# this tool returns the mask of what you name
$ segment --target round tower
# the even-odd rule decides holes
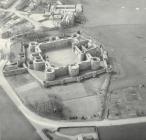
[[[69,73],[69,75],[72,77],[79,75],[79,65],[77,64],[73,64],[75,65],[71,65],[68,67]]]
[[[51,67],[51,68],[46,69],[45,76],[45,80],[51,81],[55,80],[55,72],[54,68]]]
[[[35,52],[35,47],[39,44],[36,42],[30,42],[29,45],[29,52]]]
[[[91,59],[91,68],[92,70],[96,70],[99,69],[100,65],[100,59],[98,57],[94,57],[92,58]]]
[[[40,71],[44,71],[45,67],[45,62],[43,60],[39,59],[35,59],[34,61],[33,59],[33,64],[34,70]]]

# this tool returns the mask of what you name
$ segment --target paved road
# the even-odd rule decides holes
[[[67,127],[76,126],[85,126],[89,125],[90,126],[94,125],[99,126],[103,126],[120,125],[124,125],[128,123],[133,124],[131,123],[135,123],[146,122],[146,118],[144,117],[132,119],[118,120],[111,121],[105,120],[98,122],[85,122],[87,123],[79,122],[67,122],[59,121],[47,120],[34,115],[26,110],[25,109],[21,104],[18,104],[18,107],[25,112],[25,115],[33,122],[41,126],[46,127],[56,127],[63,126]],[[99,25],[102,25],[99,23],[95,21],[102,21],[98,19],[100,18],[95,18],[96,16],[90,20],[88,21],[92,21],[86,25],[91,26],[95,23]],[[136,11],[134,11],[135,15],[131,16],[134,17],[133,19],[135,19],[136,16],[136,15],[140,14],[140,12],[136,13],[138,10],[135,9],[137,8],[132,8]],[[12,91],[9,87],[9,85],[3,85],[7,91],[7,92]],[[114,24],[122,23],[123,24],[127,24],[128,18],[125,19],[127,20],[123,19],[124,22],[118,22]],[[122,10],[122,16],[126,15],[125,14],[125,10],[122,9],[125,9],[121,7],[117,7],[121,10]],[[145,11],[144,7],[143,7],[141,12],[144,13],[141,15],[145,15],[143,17],[146,15],[144,11]],[[105,21],[112,21],[114,22],[113,18],[109,20],[106,19],[108,18],[103,17],[107,20]],[[136,23],[135,20],[131,23],[137,24]],[[98,8],[95,6],[93,5],[92,4],[93,8]],[[105,24],[108,25],[106,24],[111,24],[113,23],[109,22]],[[139,20],[136,20],[137,21],[141,22],[140,18]],[[132,13],[133,11],[130,10],[130,13]],[[89,11],[90,15],[95,16],[93,15],[92,15]],[[111,11],[115,13],[117,12],[113,11]],[[102,8],[101,11],[104,11]],[[91,7],[92,11],[94,11]],[[115,42],[115,38],[114,41],[112,42]],[[103,15],[101,14],[100,14],[101,16]],[[117,17],[119,17],[121,19],[118,15]],[[110,39],[109,43],[111,41]],[[103,21],[102,24],[104,23]],[[116,17],[115,15],[114,17]],[[89,19],[89,17],[87,18]],[[4,78],[3,76],[2,78]],[[7,83],[6,81],[5,83]],[[92,20],[93,19],[95,20]],[[95,31],[95,28],[94,29]]]
[[[3,89],[0,86],[0,140],[41,140],[41,139],[38,135],[34,128],[33,128],[27,120],[17,108],[9,98]]]
[[[97,127],[104,126],[121,125],[132,124],[140,123],[146,122],[146,117],[135,118],[127,119],[112,120],[94,121],[81,122],[76,122],[62,121],[58,121],[46,119],[35,114],[30,111],[25,107],[17,96],[16,94],[8,83],[6,79],[5,78],[2,73],[2,69],[4,65],[4,61],[3,60],[0,64],[0,75],[1,79],[0,83],[7,93],[12,100],[23,113],[30,121],[33,125],[35,127],[39,129],[40,128],[51,128],[56,129],[60,127],[69,127],[86,126],[99,126]],[[1,82],[2,81],[4,82]]]
[[[6,93],[2,88],[1,83],[3,83],[2,76],[0,76],[0,140],[41,140],[40,136],[38,135],[36,131],[24,116],[18,109],[14,104],[11,99],[10,99]],[[5,53],[9,53],[10,49],[9,50],[9,46],[6,45],[6,42],[9,40],[5,40],[0,38],[0,41],[1,47],[4,51]],[[0,60],[0,64],[2,64],[3,60]],[[1,29],[0,31],[1,33]]]

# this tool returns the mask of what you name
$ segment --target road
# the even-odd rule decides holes
[[[7,95],[4,90],[0,87],[0,140],[41,140],[41,139],[38,135],[36,131],[24,116],[17,108]]]
[[[18,109],[15,105],[10,99],[6,93],[4,88],[2,88],[1,83],[3,83],[3,78],[0,78],[0,140],[25,140],[29,139],[34,140],[41,140],[40,136],[38,134],[34,128],[25,117]],[[0,46],[3,50],[7,55],[10,51],[10,48],[7,39],[4,39],[0,38]],[[4,63],[3,62],[3,60],[0,60],[0,64]],[[1,34],[1,29],[0,32]]]
[[[13,89],[11,87],[8,83],[4,76],[3,75],[2,70],[5,63],[5,61],[1,61],[0,64],[0,75],[1,79],[0,83],[1,85],[8,95],[16,105],[23,114],[25,115],[35,128],[40,128],[38,129],[45,128],[56,130],[61,127],[70,127],[87,126],[114,126],[130,124],[134,124],[146,122],[146,117],[134,118],[126,119],[112,120],[94,121],[86,121],[86,123],[84,122],[76,122],[64,121],[60,121],[50,120],[39,116],[35,114],[26,108],[17,96]]]
[[[119,88],[121,85],[121,83],[125,85],[131,83],[129,82],[134,82],[134,79],[142,79],[143,78],[143,74],[141,75],[145,69],[144,65],[141,69],[141,65],[142,64],[138,63],[140,60],[139,56],[135,57],[135,53],[131,54],[129,50],[129,55],[129,56],[125,55],[127,51],[127,49],[130,50],[133,49],[134,44],[135,46],[135,52],[136,52],[140,53],[137,55],[141,56],[140,51],[137,50],[137,46],[139,46],[139,44],[137,40],[133,37],[133,33],[135,30],[135,25],[133,30],[127,25],[126,24],[142,24],[146,23],[146,20],[142,20],[146,18],[146,11],[144,6],[145,2],[142,0],[141,1],[140,3],[144,2],[144,4],[138,5],[139,1],[135,0],[134,2],[128,0],[128,4],[123,2],[119,2],[118,4],[113,0],[114,6],[113,5],[109,5],[110,2],[105,6],[104,4],[100,6],[99,0],[94,0],[94,2],[90,3],[88,7],[89,8],[91,9],[89,13],[88,9],[85,6],[85,11],[89,19],[87,22],[86,26],[91,27],[90,30],[98,31],[97,32],[97,34],[99,38],[105,45],[110,46],[108,47],[109,51],[113,46],[113,50],[117,53],[117,56],[118,60],[122,59],[124,60],[122,60],[126,68],[125,71],[127,71],[126,75],[131,75],[131,79],[127,78],[127,84],[125,81],[120,83],[119,81]],[[6,90],[6,92],[12,100],[28,119],[30,120],[34,127],[39,128],[52,128],[56,129],[60,127],[84,126],[96,126],[100,127],[100,126],[104,127],[105,126],[108,128],[107,126],[117,126],[129,124],[134,124],[145,123],[146,121],[146,117],[134,118],[129,119],[109,120],[98,121],[94,122],[95,121],[87,122],[75,122],[55,121],[42,118],[31,112],[26,108],[23,105],[13,90],[3,76],[2,72],[0,72],[0,76],[3,82],[1,82],[2,87]],[[130,65],[128,64],[133,64],[135,60],[136,57],[137,59],[136,59],[138,66],[139,64],[138,70],[139,68],[140,73],[137,72],[137,65]],[[127,60],[126,57],[131,63],[126,64]],[[4,62],[1,62],[1,69],[0,71],[2,71],[2,66]],[[146,41],[143,39],[138,39],[142,42]],[[120,24],[125,24],[124,29]],[[126,34],[130,35],[130,38],[127,38]],[[121,53],[125,57],[121,58]],[[135,3],[129,7],[132,2]],[[95,12],[97,8],[101,8]],[[95,13],[91,14],[91,10]],[[131,44],[127,44],[128,40]],[[130,32],[126,33],[127,29]],[[106,10],[106,6],[109,7]],[[105,3],[109,1],[104,1]],[[120,44],[121,42],[122,46],[118,44]],[[117,83],[115,85],[117,88]],[[125,28],[126,26],[129,28]],[[121,50],[120,48],[122,48],[122,52]],[[132,77],[135,75],[133,79]],[[139,28],[138,31],[136,32],[139,32]],[[98,30],[95,29],[98,28]],[[106,26],[101,26],[104,25]],[[112,37],[111,35],[112,32]],[[137,77],[135,76],[138,75]]]
[[[113,12],[115,15],[115,11],[119,10],[117,8],[113,10],[113,7],[117,7],[119,8],[121,12],[118,16],[118,19],[122,18],[127,13],[133,12],[129,10],[129,7],[127,11],[125,6],[125,10],[121,7],[124,3],[121,2],[117,4],[118,3],[114,1],[116,0],[112,0],[114,4],[115,5],[108,5],[111,3],[107,1],[104,1],[104,2],[103,6],[101,1],[100,3],[100,0],[94,0],[94,1],[87,4],[90,1],[84,0],[86,1],[85,10],[88,19],[86,26],[89,26],[91,31],[93,30],[96,31],[96,28],[100,28],[99,29],[96,33],[100,35],[99,38],[100,40],[104,43],[106,40],[109,44],[106,46],[110,45],[109,49],[113,48],[111,46],[111,42],[117,43],[112,45],[116,46],[115,47],[114,50],[117,46],[120,48],[120,46],[117,45],[120,43],[118,42],[121,38],[120,37],[118,38],[119,40],[118,41],[113,38],[118,36],[116,33],[114,37],[113,37],[108,34],[106,34],[112,26],[109,26],[109,29],[104,27],[108,27],[106,26],[100,26],[106,24],[108,24],[106,25],[113,24],[112,22],[114,22],[113,18],[109,20],[109,17],[107,20],[104,16],[102,19],[94,18],[97,16],[102,17],[100,16],[104,13],[108,13],[108,15],[112,16]],[[56,129],[60,127],[82,126],[105,126],[118,125],[122,125],[135,123],[146,122],[146,117],[128,119],[120,120],[110,120],[112,121],[106,120],[93,122],[85,122],[87,123],[81,122],[73,122],[55,121],[42,118],[31,112],[26,108],[23,105],[13,90],[3,76],[2,73],[0,73],[3,83],[1,83],[3,87],[14,102],[27,118],[31,121],[34,126],[42,128],[44,127],[49,128],[54,128]],[[138,17],[135,17],[137,14],[141,14],[141,12],[139,13],[135,13],[139,11],[135,9],[135,11],[133,17],[133,19],[131,22],[130,20],[129,24],[131,24],[133,20],[133,25],[134,23],[135,25],[135,18],[137,18],[137,23],[138,21],[140,24],[141,20],[138,20]],[[128,24],[128,19],[128,17],[124,17],[126,18],[122,20],[124,21],[123,23],[118,20],[119,21],[114,23],[116,24],[120,24],[120,23],[124,24]],[[97,9],[97,7],[99,8],[99,6],[100,6],[108,9],[105,11],[102,9]],[[106,29],[104,30],[105,34],[100,32],[102,31],[101,28]],[[144,18],[146,14],[144,12],[144,6],[143,8]],[[95,15],[96,8],[97,10],[97,14],[99,15]],[[106,22],[103,22],[103,19],[106,19]],[[127,42],[123,40],[125,46],[126,43]],[[114,18],[117,19],[116,14]],[[116,29],[117,26],[114,25]],[[122,53],[120,52],[120,50],[118,54]],[[132,3],[129,0],[130,4]],[[101,25],[98,27],[97,26],[97,25]],[[104,40],[103,41],[102,40],[104,37]],[[134,40],[135,42],[136,44],[136,40]],[[1,69],[2,71],[2,67],[1,65]],[[106,4],[107,2],[109,3],[107,4]],[[136,3],[135,1],[134,4]],[[123,35],[122,38],[124,37]],[[109,9],[109,13],[108,11]],[[99,22],[100,20],[100,24]]]
[[[4,91],[0,88],[0,112],[1,110],[0,120],[3,120],[1,121],[0,122],[0,131],[2,140],[30,140],[28,139],[35,140],[40,140],[39,136],[37,134],[34,129],[29,123],[27,120],[16,107],[9,98]],[[127,140],[127,137],[131,138],[129,139],[133,138],[133,140],[138,140],[138,135],[140,135],[140,140],[145,140],[145,135],[144,131],[146,127],[146,125],[144,124],[137,124],[135,125],[118,126],[110,127],[101,127],[97,130],[99,130],[101,140],[116,140],[120,138],[122,139],[120,140]],[[60,124],[61,123],[58,123],[58,127]],[[126,119],[125,124],[127,121]],[[81,123],[77,124],[80,125],[80,124]],[[92,123],[91,123],[92,125],[94,124]],[[115,133],[116,131],[116,135]]]

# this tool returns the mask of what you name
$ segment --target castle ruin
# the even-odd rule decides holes
[[[65,38],[54,37],[54,39],[47,42],[40,43],[34,42],[30,42],[29,45],[28,52],[28,56],[30,63],[28,63],[28,68],[32,69],[36,71],[40,71],[44,72],[44,76],[45,78],[44,83],[49,86],[54,85],[62,84],[65,83],[81,81],[81,80],[94,77],[102,73],[109,72],[111,71],[111,67],[108,63],[108,52],[103,49],[102,45],[98,45],[91,40],[86,38],[83,36],[79,34],[74,34],[73,36]],[[75,63],[65,64],[67,65],[61,66],[52,64],[51,60],[46,56],[46,53],[50,51],[63,49],[66,48],[70,48],[72,52],[76,55],[78,61]],[[59,56],[54,56],[57,57]]]

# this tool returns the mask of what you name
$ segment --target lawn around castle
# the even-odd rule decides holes
[[[97,78],[86,80],[80,83],[74,83],[65,85],[55,86],[45,89],[47,88],[42,88],[38,83],[31,75],[27,74],[21,74],[23,75],[18,75],[10,77],[7,77],[7,79],[10,84],[14,89],[15,90],[17,95],[28,108],[40,115],[47,118],[54,119],[59,119],[75,121],[94,120],[101,120],[102,118],[103,105],[104,101],[104,96],[99,93],[101,87],[106,77],[105,75],[102,75]],[[86,86],[89,85],[91,86]]]

